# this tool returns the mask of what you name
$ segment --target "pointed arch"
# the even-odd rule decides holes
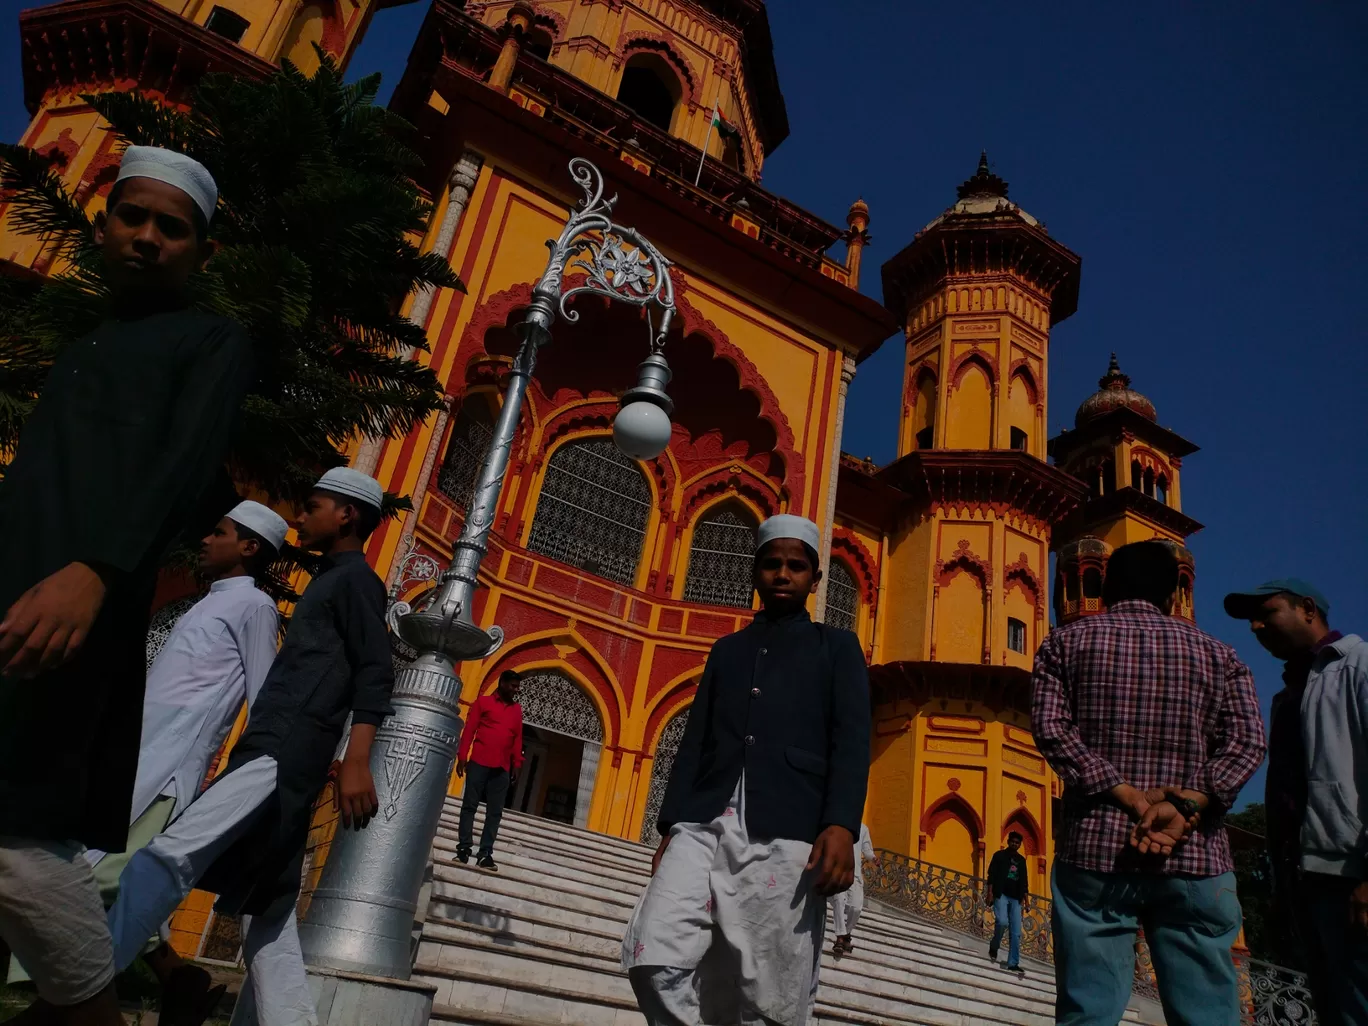
[[[1022,849],[1025,855],[1036,856],[1043,855],[1045,850],[1043,832],[1028,809],[1020,807],[1011,812],[1003,823],[1001,843],[1005,844],[1008,835],[1014,831],[1022,834],[1023,840]]]
[[[983,821],[976,811],[966,800],[956,793],[951,792],[942,796],[926,809],[921,819],[921,831],[930,837],[934,837],[937,827],[950,818],[958,819],[968,828],[972,838],[977,843],[983,839],[985,831]]]

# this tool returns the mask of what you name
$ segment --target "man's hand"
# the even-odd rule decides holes
[[[828,827],[820,833],[813,846],[806,870],[817,869],[817,876],[813,886],[818,895],[830,896],[848,889],[853,882],[855,873],[854,835],[844,827],[834,825]]]
[[[339,769],[336,792],[337,796],[336,802],[343,828],[364,829],[378,808],[378,798],[368,762],[348,758],[342,761]]]
[[[378,808],[378,798],[369,766],[371,748],[377,729],[375,724],[353,722],[346,751],[338,769],[335,803],[344,828],[364,829]]]
[[[457,759],[455,770],[458,778],[464,777],[467,765],[466,761],[462,759]]]
[[[84,643],[105,599],[107,585],[96,571],[85,563],[73,562],[45,578],[27,591],[10,607],[0,625],[0,665],[5,676],[28,678],[57,667],[74,657]]]
[[[1146,793],[1139,790],[1128,784],[1120,784],[1110,789],[1109,793],[1114,803],[1128,813],[1132,819],[1137,820],[1144,816],[1151,803]]]
[[[651,866],[651,874],[653,878],[656,873],[661,860],[670,842],[670,835],[667,833],[661,840],[653,856]]]
[[[1363,932],[1368,933],[1368,882],[1361,882],[1353,890],[1350,895],[1349,906],[1349,915],[1351,926]]]
[[[1132,829],[1129,843],[1143,854],[1166,856],[1192,832],[1188,820],[1168,799],[1150,805],[1142,818]]]

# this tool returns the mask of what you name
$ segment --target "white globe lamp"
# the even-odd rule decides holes
[[[628,456],[640,460],[648,460],[657,457],[668,445],[672,431],[670,416],[674,405],[664,390],[672,375],[663,356],[655,350],[640,364],[637,385],[622,396],[619,411],[614,421],[614,440],[619,449]]]

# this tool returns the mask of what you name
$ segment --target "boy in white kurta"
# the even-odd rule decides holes
[[[278,555],[288,528],[283,518],[259,502],[245,501],[234,507],[202,541],[198,564],[199,576],[211,582],[208,593],[180,617],[149,668],[144,699],[141,741],[127,847],[123,853],[109,854],[91,848],[86,854],[107,907],[117,898],[119,876],[132,854],[159,832],[196,797],[214,758],[243,708],[255,698],[276,655],[279,621],[276,603],[254,584]],[[164,942],[143,955],[164,986],[160,1021],[167,1026],[191,1026],[206,1019],[224,988],[211,989],[209,973],[183,963]],[[12,963],[10,982],[26,978],[22,968]]]
[[[868,861],[874,862],[878,861],[867,825],[862,822],[856,846],[856,869],[854,882],[848,890],[834,896],[832,900],[832,915],[834,928],[837,935],[832,953],[839,956],[853,950],[852,933],[863,909],[864,897],[863,862]]]
[[[855,635],[810,621],[804,605],[820,579],[817,525],[801,517],[781,514],[758,528],[754,579],[763,607],[751,625],[714,645],[695,696],[657,824],[662,836],[649,883],[628,925],[621,957],[649,1026],[698,1026],[701,1022],[803,1026],[811,1012],[828,896],[849,887],[855,873],[853,844],[863,810],[869,762],[870,716],[867,670]]]

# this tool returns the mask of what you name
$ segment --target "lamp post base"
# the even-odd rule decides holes
[[[320,1026],[427,1026],[431,1015],[436,989],[434,985],[416,981],[405,981],[310,967],[308,975]],[[244,990],[240,995],[231,1020],[231,1026],[259,1026],[248,983],[244,981]]]

